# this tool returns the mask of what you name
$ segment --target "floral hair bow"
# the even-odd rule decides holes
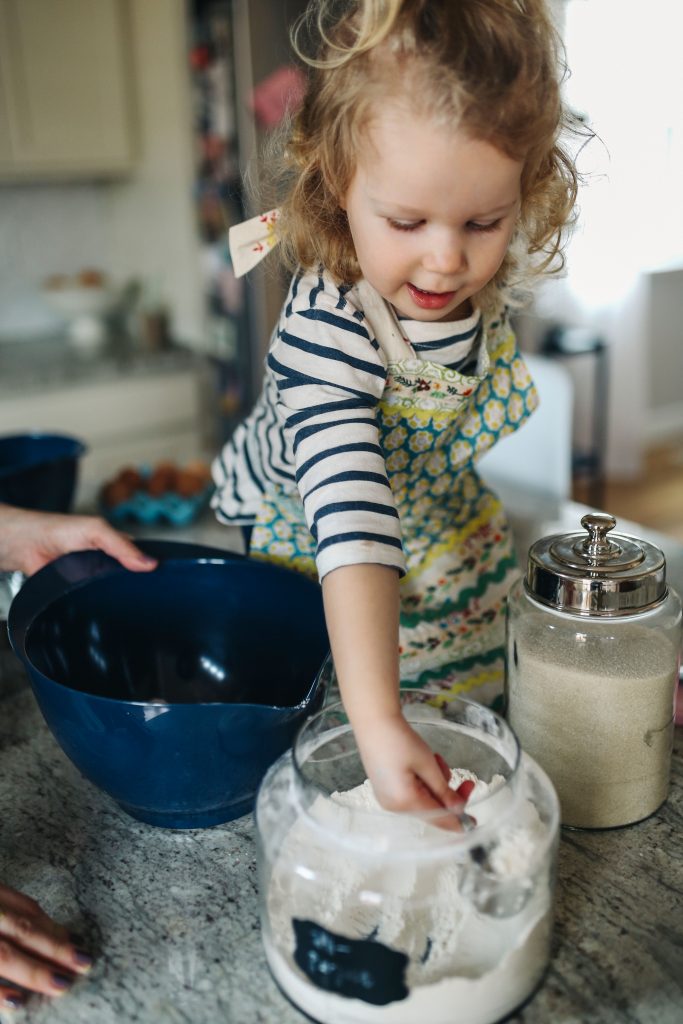
[[[235,277],[241,277],[259,263],[272,249],[278,241],[275,229],[279,214],[278,210],[274,209],[233,226],[228,229],[228,244]]]

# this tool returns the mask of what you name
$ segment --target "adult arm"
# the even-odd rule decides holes
[[[73,550],[99,549],[121,562],[124,567],[137,571],[148,571],[156,566],[156,561],[144,554],[125,536],[114,529],[104,520],[98,517],[37,512],[0,504],[0,570],[10,571],[19,570],[28,575],[33,574],[49,562],[61,555]]]

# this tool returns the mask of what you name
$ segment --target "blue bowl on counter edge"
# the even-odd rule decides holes
[[[87,450],[87,446],[79,439],[68,435],[45,433],[29,433],[0,436],[0,502],[31,510],[65,513],[71,511],[78,475],[79,460]]]
[[[324,704],[327,674],[320,671],[329,649],[320,586],[300,573],[216,548],[179,542],[146,540],[138,546],[160,561],[155,571],[132,573],[98,550],[63,555],[28,579],[12,603],[7,621],[11,645],[27,670],[40,709],[57,742],[79,770],[137,820],[169,828],[202,828],[229,821],[252,810],[259,782],[270,765],[290,746],[302,721]]]

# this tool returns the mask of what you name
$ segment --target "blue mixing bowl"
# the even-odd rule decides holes
[[[139,546],[159,560],[159,568],[149,573],[132,573],[99,551],[65,554],[28,579],[9,608],[8,626],[11,645],[25,666],[45,720],[61,747],[83,774],[117,801],[130,815],[148,823],[173,828],[207,827],[236,818],[252,808],[260,780],[271,763],[290,746],[301,722],[324,703],[326,675],[320,671],[329,648],[319,585],[298,573],[218,549],[170,541],[143,541]]]
[[[51,512],[70,512],[77,481],[79,459],[87,449],[85,444],[76,438],[64,435],[36,433],[0,437],[0,501],[23,508]]]

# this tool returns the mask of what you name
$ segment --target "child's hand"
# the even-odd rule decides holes
[[[355,730],[363,764],[380,803],[387,810],[407,812],[421,812],[446,808],[458,812],[463,809],[465,801],[448,786],[449,772],[442,759],[437,759],[428,745],[411,727],[401,714],[376,719]],[[460,827],[457,817],[439,819],[438,823],[456,829]]]

